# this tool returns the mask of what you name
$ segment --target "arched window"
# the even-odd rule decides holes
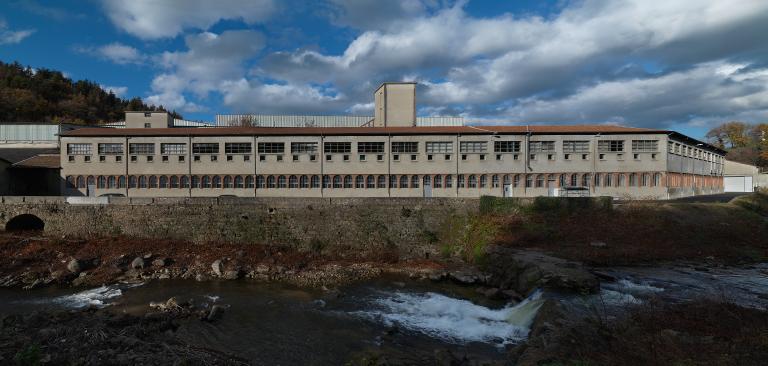
[[[434,188],[442,188],[442,179],[443,181],[442,175],[436,175],[434,181]]]
[[[582,175],[582,186],[584,187],[588,187],[590,186],[591,178],[590,174],[588,173],[586,173]]]
[[[372,175],[368,175],[366,179],[366,188],[375,188],[376,186],[376,178]]]
[[[157,188],[157,177],[153,175],[149,177],[149,188]]]
[[[286,188],[287,184],[286,184],[287,182],[286,177],[283,175],[279,175],[277,181],[277,188]]]
[[[641,177],[641,186],[646,187],[650,185],[650,176],[648,173],[644,173]]]
[[[480,178],[480,183],[479,187],[482,188],[486,188],[487,186],[487,175],[481,175]]]
[[[119,176],[118,179],[118,188],[126,188],[126,177],[124,176]]]
[[[255,187],[254,177],[251,175],[249,175],[245,177],[246,183],[246,188],[251,188],[251,189]]]
[[[601,185],[601,174],[598,173],[594,175],[594,187],[600,187]]]
[[[83,176],[77,176],[77,188],[86,188],[85,179],[85,177]]]
[[[108,184],[108,188],[117,188],[117,180],[115,176],[109,176],[107,184]]]
[[[511,180],[510,175],[506,174],[504,175],[503,176],[503,184],[505,185],[509,185],[511,184]]]
[[[519,187],[520,185],[520,175],[517,174],[513,176],[513,187]]]
[[[389,188],[397,188],[397,176],[393,175],[390,175],[389,178]]]
[[[96,180],[94,176],[88,176],[87,179],[87,185],[88,187],[92,186],[96,184]]]
[[[170,188],[179,188],[179,184],[178,177],[176,176],[171,176],[170,179]]]
[[[570,179],[570,186],[574,187],[578,186],[578,175],[574,173],[575,174],[571,174]]]
[[[525,177],[525,187],[528,188],[533,187],[533,175],[531,174],[526,174]]]
[[[637,178],[637,174],[635,173],[631,173],[629,176],[629,185],[632,187],[636,187],[638,184]]]
[[[311,188],[319,188],[321,187],[320,182],[320,178],[318,175],[315,175],[311,176]]]
[[[400,178],[399,188],[408,188],[408,177],[405,175],[401,175]]]
[[[104,176],[98,176],[97,183],[97,188],[107,188],[106,177]]]
[[[69,188],[74,188],[75,186],[75,180],[74,176],[67,176],[66,179],[66,187]]]
[[[305,175],[302,175],[299,179],[299,187],[302,188],[309,188],[309,177]]]
[[[607,172],[604,176],[603,186],[606,187],[611,187],[612,183],[612,174],[608,173]]]
[[[565,174],[560,174],[558,178],[558,181],[559,187],[565,187],[566,185],[566,179],[567,179]]]
[[[355,188],[365,188],[365,178],[361,175],[357,175],[355,178]]]
[[[424,187],[429,186],[431,187],[432,186],[431,181],[432,180],[430,175],[424,175],[423,178],[423,183]]]
[[[168,178],[165,176],[160,176],[159,181],[159,188],[168,188],[167,186],[168,182]]]
[[[344,188],[353,188],[353,179],[351,175],[348,175],[344,176],[343,185],[344,183]]]
[[[147,177],[145,176],[140,176],[139,179],[139,188],[147,188]]]
[[[655,173],[654,176],[654,186],[661,186],[661,174],[659,173]]]
[[[377,188],[386,188],[386,176],[384,175],[379,175],[377,178]]]
[[[619,174],[618,178],[618,182],[617,182],[619,187],[625,187],[626,185],[626,175],[622,174]]]
[[[191,177],[192,188],[201,188],[201,186],[200,177],[195,175]]]
[[[202,176],[201,183],[201,188],[211,188],[211,178],[208,176]]]
[[[499,179],[498,175],[494,174],[493,176],[492,174],[492,187],[494,188],[498,188],[499,186]]]
[[[181,176],[180,181],[181,188],[190,188],[189,183],[189,177],[185,176]]]
[[[419,176],[417,175],[412,175],[411,178],[411,188],[419,188]]]
[[[232,177],[228,175],[226,176],[224,176],[223,183],[223,187],[226,188],[233,188],[233,186]]]
[[[244,181],[243,177],[238,175],[239,176],[235,176],[234,180],[235,184],[235,188],[244,188]]]
[[[342,177],[338,175],[337,175],[333,177],[333,188],[341,188],[343,187],[342,182]]]
[[[273,176],[271,175],[267,177],[267,188],[276,188],[276,178]]]
[[[537,188],[541,188],[544,187],[544,175],[542,174],[538,174],[536,177],[536,186]]]
[[[468,188],[477,188],[477,177],[474,175],[469,175],[468,180]]]
[[[331,180],[330,176],[326,175],[323,175],[322,179],[323,183],[323,188],[332,188]]]
[[[459,174],[457,178],[457,188],[465,188],[465,177],[463,174]]]
[[[257,175],[256,178],[256,188],[258,189],[262,189],[266,188],[266,180],[264,176],[262,175]]]
[[[290,175],[292,176],[289,176],[289,188],[299,188],[298,183],[298,177],[294,175]]]
[[[129,176],[128,181],[128,188],[137,188],[138,185],[138,181],[136,176]]]
[[[445,188],[452,188],[453,180],[452,175],[446,175],[445,178]]]
[[[217,175],[214,175],[212,179],[212,187],[215,188],[221,188],[221,177]]]

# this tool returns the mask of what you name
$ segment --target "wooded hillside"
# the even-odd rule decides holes
[[[17,62],[6,64],[0,60],[0,122],[64,122],[86,124],[94,124],[124,120],[124,110],[165,110],[162,106],[146,105],[140,98],[124,99],[118,97],[111,92],[104,90],[99,84],[85,80],[74,81],[64,76],[61,72],[47,69],[34,69],[23,66]],[[172,112],[175,118],[182,118],[177,113]]]

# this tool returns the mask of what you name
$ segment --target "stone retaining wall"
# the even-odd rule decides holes
[[[455,225],[463,225],[467,217],[479,211],[479,199],[365,198],[242,198],[230,197],[208,198],[110,198],[110,204],[92,205],[67,204],[64,197],[3,197],[0,206],[0,227],[4,228],[7,222],[18,215],[33,214],[44,221],[46,234],[84,237],[120,235],[141,237],[182,239],[198,243],[217,242],[257,243],[290,247],[321,252],[336,251],[341,255],[346,251],[357,254],[394,253],[408,257],[421,257],[436,254],[438,250],[434,244],[444,232],[456,232]]]

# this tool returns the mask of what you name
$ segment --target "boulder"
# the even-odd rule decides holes
[[[152,266],[155,267],[164,267],[167,265],[166,260],[162,258],[159,258],[152,261]]]
[[[235,280],[241,277],[241,271],[237,270],[230,270],[225,272],[224,273],[222,277],[225,279],[230,280]]]
[[[136,257],[131,263],[131,268],[134,269],[144,269],[146,265],[145,260],[141,257]]]
[[[85,269],[85,265],[82,261],[73,258],[67,265],[67,270],[75,274],[79,274],[81,272]]]
[[[226,307],[222,305],[213,305],[206,318],[206,320],[210,321],[214,321],[221,318],[223,315],[226,309]]]
[[[211,265],[212,271],[215,275],[221,277],[223,274],[223,267],[222,260],[219,259],[214,261]]]

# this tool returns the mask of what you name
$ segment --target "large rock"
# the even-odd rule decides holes
[[[219,259],[214,261],[211,265],[212,271],[215,275],[221,277],[223,274],[223,267],[222,260]]]
[[[80,260],[72,258],[67,265],[67,271],[68,269],[71,273],[78,274],[84,270],[85,268],[85,264]]]
[[[489,275],[487,283],[502,290],[510,289],[524,295],[537,288],[548,288],[556,290],[583,293],[596,293],[599,289],[599,279],[580,263],[566,260],[531,251],[522,251],[499,246],[493,246],[488,249],[488,253],[484,268]]]
[[[136,257],[131,263],[131,268],[138,270],[139,269],[144,269],[146,265],[146,264],[145,260],[141,257]]]
[[[222,305],[212,305],[211,309],[206,318],[206,320],[210,321],[214,321],[220,319],[223,315],[226,309],[226,307]]]

